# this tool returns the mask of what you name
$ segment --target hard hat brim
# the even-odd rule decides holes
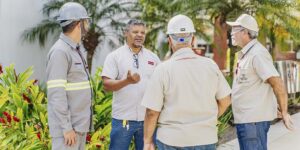
[[[71,20],[75,20],[74,21],[82,19],[91,19],[91,17],[89,15],[88,17],[84,17],[79,19],[70,19],[58,18],[57,21]]]

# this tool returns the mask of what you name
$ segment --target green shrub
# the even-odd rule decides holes
[[[44,92],[37,84],[37,80],[29,80],[33,72],[32,67],[28,68],[25,72],[19,74],[18,75],[14,69],[14,64],[5,69],[5,71],[0,70],[0,150],[11,149],[51,149],[51,140],[47,120],[47,99]],[[101,149],[105,150],[108,149],[109,141],[109,135],[111,128],[111,109],[112,93],[107,93],[103,91],[102,82],[100,75],[101,71],[101,68],[97,70],[96,75],[92,78],[92,82],[94,94],[93,101],[94,114],[93,119],[95,127],[95,131],[87,135],[87,149]]]
[[[44,93],[40,89],[37,84],[36,86],[37,80],[29,80],[29,79],[33,72],[31,67],[24,72],[17,75],[13,65],[12,65],[7,67],[4,72],[0,76],[0,117],[2,121],[0,124],[0,149],[49,149],[50,145],[49,130],[47,124],[47,115],[46,106],[47,100]]]

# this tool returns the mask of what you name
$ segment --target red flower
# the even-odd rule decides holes
[[[101,145],[99,144],[96,145],[97,148],[101,148]]]
[[[8,116],[9,116],[11,115],[7,112],[5,111],[4,110],[3,115],[7,117]]]
[[[87,142],[90,142],[91,140],[91,135],[89,134],[87,134],[86,139]]]
[[[13,120],[16,122],[20,122],[20,119],[15,116],[13,116]]]
[[[3,115],[6,116],[8,122],[10,123],[12,118],[11,117],[9,113],[5,111],[4,110]]]
[[[39,140],[41,140],[41,136],[39,131],[37,134],[36,134]]]
[[[7,117],[7,120],[10,124],[11,122],[11,118],[12,120],[11,116],[5,116]]]
[[[28,98],[23,92],[23,98],[26,102],[31,103],[29,96]]]
[[[4,118],[0,118],[0,123],[5,124],[6,124],[6,122]]]

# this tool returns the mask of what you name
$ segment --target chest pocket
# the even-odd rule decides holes
[[[82,76],[80,75],[85,75],[84,66],[84,64],[80,61],[74,61],[72,64],[70,71],[71,74],[76,74]]]
[[[240,68],[239,71],[237,78],[237,83],[245,86],[248,86],[253,82],[255,73],[253,69],[251,68]]]
[[[79,70],[83,69],[83,66],[82,62],[75,62],[73,65],[75,70],[76,69],[81,69]]]

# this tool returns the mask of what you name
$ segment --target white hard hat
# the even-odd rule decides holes
[[[67,22],[62,22],[60,23],[62,27],[67,25],[73,22],[73,21],[77,21],[83,19],[87,19],[91,18],[89,17],[87,12],[85,8],[80,4],[75,2],[67,2],[61,7],[59,11],[59,15],[57,20],[60,21],[65,21]]]
[[[241,26],[245,28],[253,31],[258,32],[259,30],[257,22],[254,17],[250,16],[252,15],[245,14],[243,14],[239,16],[236,21],[232,22],[227,21],[226,23],[231,26]]]
[[[171,34],[188,33],[194,33],[195,31],[194,25],[191,19],[188,17],[184,15],[177,15],[170,19],[169,23],[168,21],[167,34]]]

